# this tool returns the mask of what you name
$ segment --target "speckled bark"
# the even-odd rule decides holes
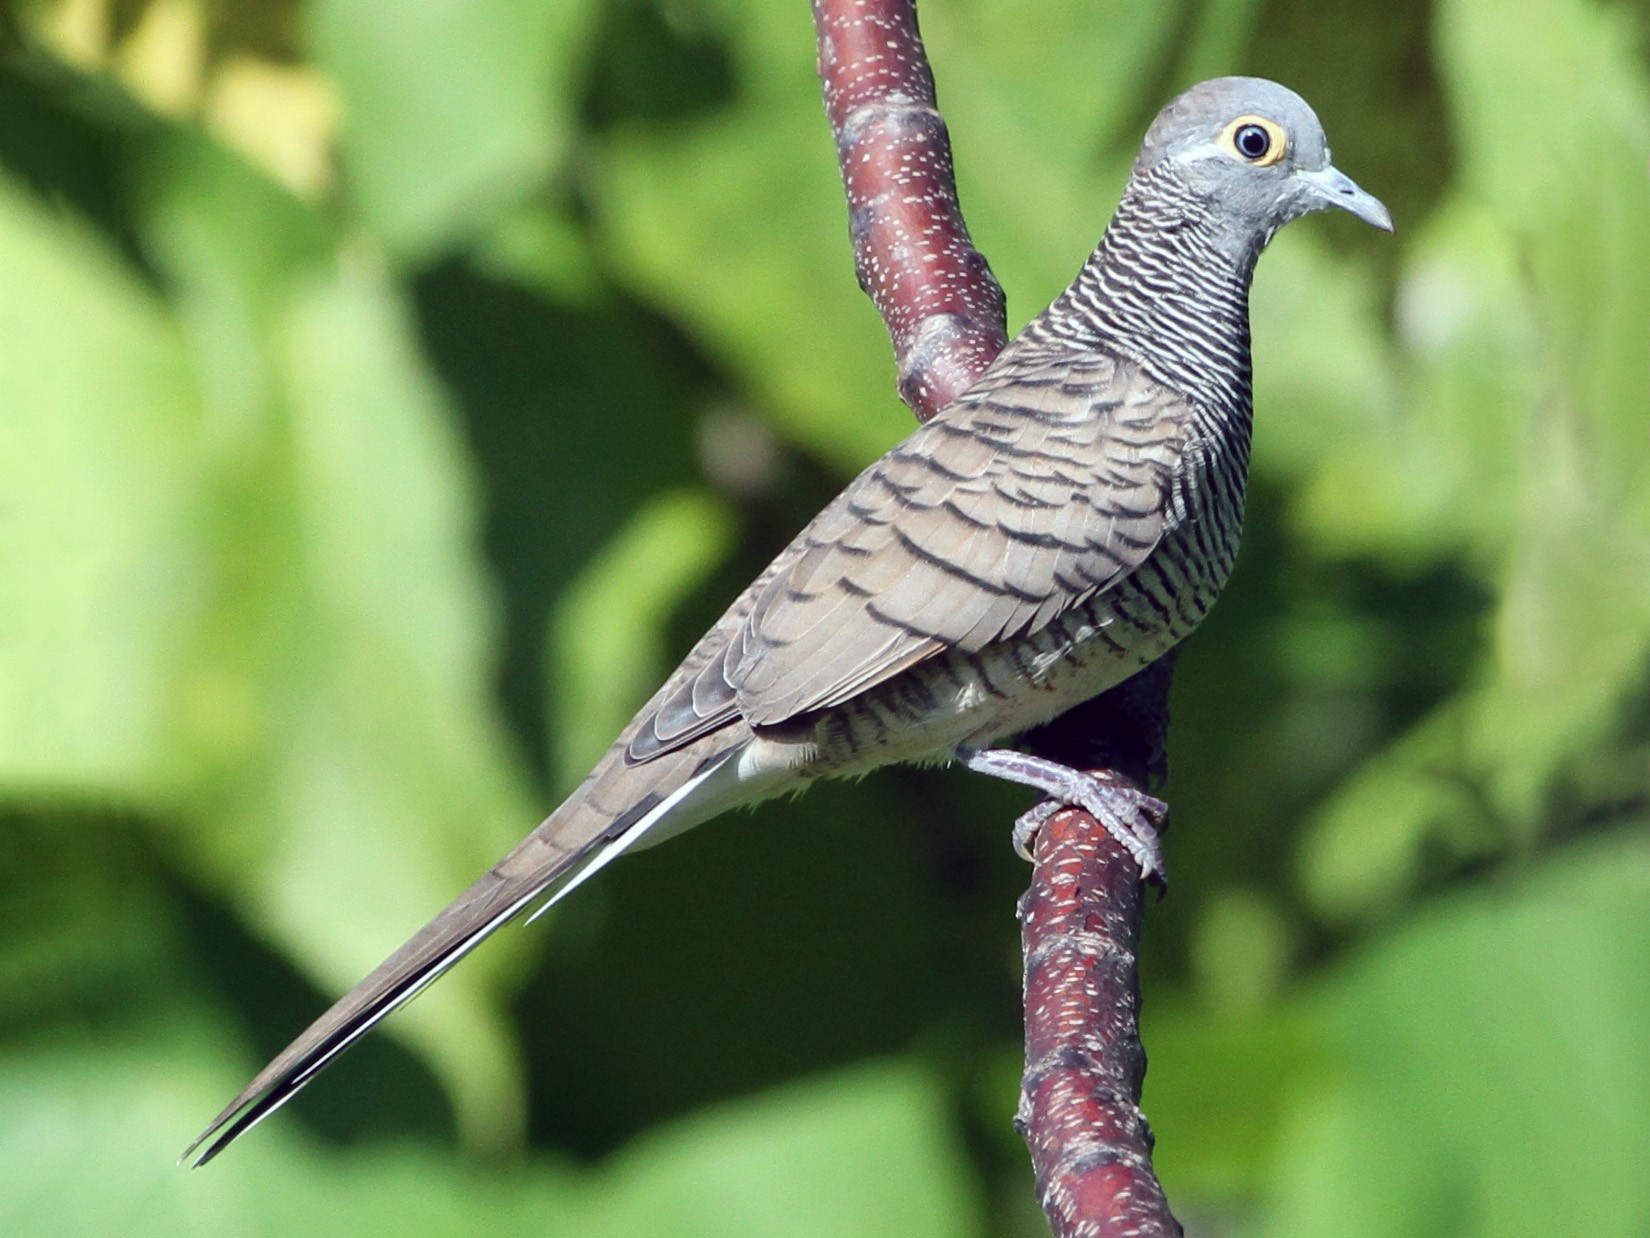
[[[1026,965],[1026,1068],[1017,1123],[1030,1148],[1039,1197],[1056,1238],[1180,1234],[1149,1162],[1152,1137],[1138,1104],[1146,1060],[1137,1034],[1139,994],[1135,954],[1144,890],[1133,861],[1091,816],[1069,809],[1050,819],[1036,840],[1033,882],[1019,905]],[[985,260],[971,244],[958,204],[948,138],[910,0],[813,0],[820,78],[849,206],[850,230],[858,279],[887,325],[896,359],[898,393],[924,421],[966,388],[1006,343],[1003,295]],[[1099,773],[1130,795],[1163,776],[1170,657],[1026,738],[1030,750]]]
[[[1037,878],[1019,904],[1025,965],[1026,1068],[1016,1123],[1031,1151],[1039,1200],[1055,1234],[1063,1238],[1113,1238],[1181,1234],[1151,1166],[1152,1135],[1138,1103],[1146,1062],[1137,1031],[1139,996],[1136,954],[1144,888],[1122,847],[1084,814],[1069,809],[1053,816],[1039,832],[1034,851]]]
[[[813,10],[818,40],[818,68],[849,207],[850,232],[858,279],[887,326],[897,361],[897,391],[922,421],[950,403],[991,361],[1006,343],[1004,297],[985,260],[970,241],[958,204],[947,128],[936,106],[934,86],[911,6],[902,0],[815,0]]]

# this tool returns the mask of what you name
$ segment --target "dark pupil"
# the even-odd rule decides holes
[[[1270,136],[1262,126],[1250,124],[1240,128],[1235,135],[1235,143],[1239,151],[1247,158],[1253,160],[1261,158],[1267,154],[1271,144]]]

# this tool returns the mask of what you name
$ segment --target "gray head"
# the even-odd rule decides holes
[[[1227,77],[1206,81],[1181,93],[1161,111],[1147,132],[1134,165],[1135,179],[1169,176],[1218,209],[1212,213],[1230,228],[1231,237],[1261,244],[1285,223],[1313,211],[1336,206],[1387,232],[1393,228],[1387,208],[1332,166],[1321,122],[1302,98],[1279,84],[1261,78]]]

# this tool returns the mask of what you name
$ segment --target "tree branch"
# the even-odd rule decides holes
[[[1149,1162],[1153,1139],[1138,1104],[1145,1065],[1137,1024],[1139,997],[1135,952],[1143,906],[1142,885],[1133,861],[1092,816],[1068,808],[1047,821],[1035,843],[1033,882],[1019,905],[1025,955],[1026,1069],[1016,1124],[1030,1147],[1039,1198],[1056,1238],[1180,1234]],[[924,421],[964,391],[1007,342],[1002,291],[969,237],[957,201],[949,143],[910,0],[812,0],[821,84],[847,198],[856,271],[888,329],[896,360],[898,393]],[[1027,746],[1138,792],[1162,774],[1171,657],[1025,738]]]
[[[967,233],[957,198],[947,128],[936,106],[933,82],[909,0],[813,0],[819,72],[849,208],[850,231],[858,280],[887,325],[897,364],[899,393],[920,420],[927,420],[967,388],[1006,344],[1004,297],[998,284]]]
[[[1181,1234],[1149,1161],[1154,1139],[1138,1104],[1147,1060],[1138,1033],[1139,986],[1136,952],[1143,910],[1143,886],[1133,859],[1091,816],[1067,809],[1044,823],[1033,848],[1034,880],[1018,904],[1025,969],[1026,1066],[1016,1124],[1031,1150],[1039,1200],[1057,1238]],[[1172,653],[1122,684],[1022,739],[1028,748],[1137,792],[1160,780],[1166,767],[1167,694],[1175,657]],[[1161,831],[1167,823],[1152,816],[1143,795],[1136,798],[1138,820]]]

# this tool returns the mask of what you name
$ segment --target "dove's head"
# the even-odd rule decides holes
[[[1134,180],[1142,185],[1164,176],[1190,189],[1235,238],[1251,237],[1262,245],[1279,227],[1304,214],[1331,207],[1342,209],[1372,225],[1390,232],[1393,226],[1387,208],[1332,165],[1323,127],[1309,105],[1291,90],[1269,80],[1247,77],[1229,77],[1207,80],[1181,93],[1159,113],[1145,136],[1134,165]]]

